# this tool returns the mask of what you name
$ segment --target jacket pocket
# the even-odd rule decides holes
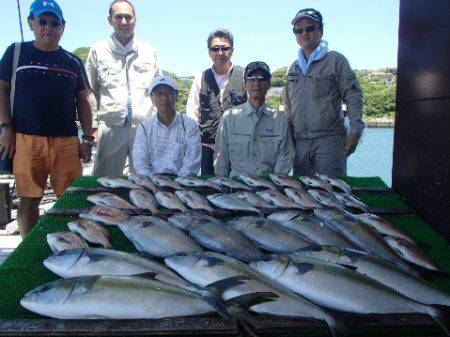
[[[133,64],[134,74],[133,73],[132,83],[133,81],[135,87],[143,88],[147,89],[150,85],[152,80],[153,80],[155,73],[155,67],[150,63],[145,63],[139,62],[141,63],[137,63]]]
[[[273,166],[276,160],[282,139],[281,135],[259,135],[260,143],[260,148],[257,150],[260,154],[260,161],[266,165]]]
[[[231,132],[229,142],[229,156],[230,162],[238,162],[243,160],[247,160],[250,156],[249,150],[250,148],[250,141],[251,137],[250,134]]]
[[[186,151],[186,145],[185,138],[181,136],[176,136],[173,141],[172,144],[172,159],[175,165],[180,167]]]
[[[116,88],[122,85],[122,80],[123,78],[121,62],[105,61],[100,61],[99,66],[98,73],[99,81],[102,87],[111,88]]]
[[[315,77],[315,81],[314,96],[317,98],[326,98],[330,96],[334,93],[336,85],[335,76],[333,75],[318,75],[316,76]]]

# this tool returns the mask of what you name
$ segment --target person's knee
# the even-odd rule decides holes
[[[38,207],[41,199],[40,197],[21,197],[20,200],[20,207],[23,209],[27,209],[34,208]]]

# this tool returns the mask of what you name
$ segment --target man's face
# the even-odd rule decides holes
[[[217,37],[212,39],[211,44],[209,48],[209,55],[214,65],[219,66],[230,62],[231,57],[233,53],[233,49],[230,44],[230,40],[223,38]]]
[[[245,89],[248,93],[249,99],[257,98],[261,98],[266,96],[266,94],[270,87],[270,80],[266,77],[267,75],[261,70],[255,70],[249,74],[249,76],[245,80]]]
[[[36,42],[44,44],[58,45],[62,37],[64,29],[64,23],[54,15],[49,13],[43,13],[32,20],[28,20],[28,23],[35,36]]]
[[[303,49],[310,50],[314,50],[319,44],[323,35],[323,31],[319,28],[319,24],[315,21],[308,18],[304,18],[297,21],[294,26],[294,29],[300,29],[304,32],[295,34],[297,42]],[[314,26],[314,30],[309,32],[308,30],[312,30]]]
[[[108,18],[109,23],[113,26],[115,33],[116,37],[120,40],[125,40],[129,39],[133,36],[136,20],[134,12],[132,7],[126,2],[116,2],[112,7],[112,14]]]
[[[178,96],[177,92],[171,87],[167,85],[161,84],[155,87],[152,91],[150,96],[153,103],[156,108],[158,113],[161,112],[171,111],[174,109]]]

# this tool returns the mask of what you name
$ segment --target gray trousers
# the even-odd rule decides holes
[[[100,122],[98,126],[98,136],[97,153],[94,161],[93,176],[118,176],[123,175],[127,157],[129,158],[129,168],[130,172],[135,173],[134,169],[132,165],[132,150],[137,127],[127,126],[111,126],[104,123]]]
[[[304,175],[311,176],[315,174],[322,174],[334,177],[337,175],[346,175],[347,167],[346,157],[344,154],[346,139],[346,135],[333,135],[331,136],[325,136],[314,138],[309,138],[295,139],[295,154],[293,171],[295,175],[303,176]]]

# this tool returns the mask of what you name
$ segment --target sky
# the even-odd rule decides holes
[[[260,60],[266,62],[273,71],[281,67],[290,65],[297,57],[298,48],[292,29],[291,21],[300,8],[313,7],[321,12],[324,22],[324,38],[329,44],[329,48],[340,52],[345,55],[354,69],[379,69],[397,66],[397,55],[399,11],[399,0],[316,0],[312,1],[272,0],[236,0],[220,1],[192,0],[188,1],[174,0],[134,0],[137,20],[135,33],[138,38],[157,47],[161,68],[182,76],[192,76],[212,65],[208,56],[206,40],[210,32],[221,27],[231,30],[234,36],[234,46],[233,63],[244,66],[253,61]],[[106,39],[113,31],[107,20],[109,5],[112,0],[58,0],[67,23],[60,45],[70,51],[82,46],[89,47],[95,42]],[[20,32],[17,5],[17,0],[1,0],[3,7],[2,32],[0,36],[0,48],[2,55],[11,42],[20,41]],[[19,0],[22,12],[22,21],[25,40],[32,40],[33,36],[26,23],[31,0]]]

